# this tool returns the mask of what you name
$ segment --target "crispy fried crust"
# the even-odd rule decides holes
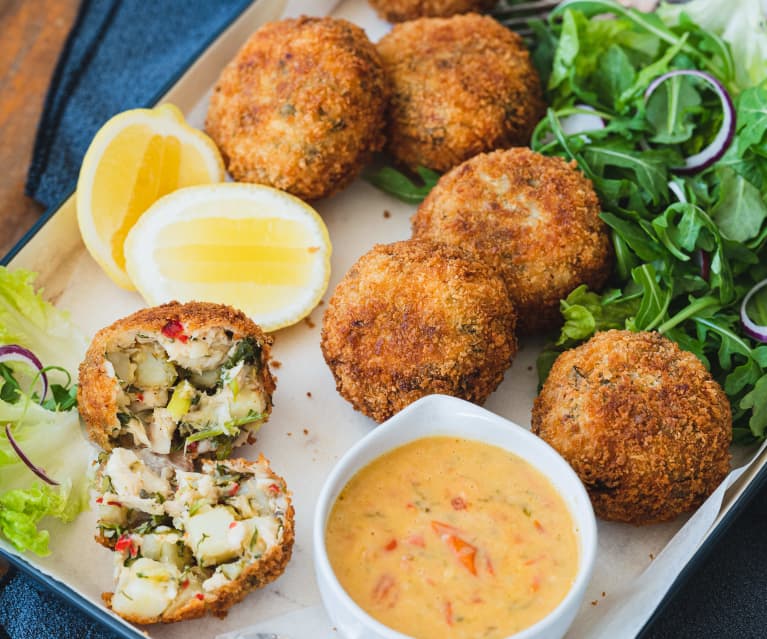
[[[559,451],[573,467],[587,488],[597,515],[605,519],[642,524],[669,520],[684,512],[697,508],[729,472],[729,445],[731,441],[731,408],[723,390],[694,355],[681,350],[675,343],[654,332],[636,333],[613,330],[599,333],[586,343],[560,355],[534,404],[531,429]]]
[[[421,165],[440,171],[446,171],[478,153],[528,143],[533,129],[544,109],[539,78],[520,37],[490,17],[471,14],[444,18],[424,18],[396,25],[377,45],[393,90],[387,131],[388,148],[398,161],[413,169]]]
[[[275,383],[268,366],[271,340],[255,323],[242,312],[229,306],[204,302],[191,302],[187,303],[171,302],[164,305],[142,309],[100,330],[94,337],[84,359],[79,368],[78,409],[86,425],[89,438],[102,449],[110,451],[113,447],[108,434],[118,425],[116,396],[117,382],[115,378],[108,375],[105,366],[106,354],[124,333],[139,330],[159,333],[169,321],[180,321],[187,333],[214,327],[223,327],[233,332],[235,340],[249,336],[254,338],[262,349],[262,372],[265,391],[269,399],[267,403],[267,416],[271,409],[271,396],[275,388]]]
[[[489,10],[495,4],[497,0],[369,0],[369,2],[377,12],[380,17],[390,22],[399,22],[424,17],[448,17],[456,14],[474,11]]]
[[[377,52],[362,29],[342,19],[301,17],[266,24],[255,33],[223,71],[212,95],[205,128],[221,150],[229,171],[236,180],[270,185],[309,200],[329,195],[341,189],[357,175],[372,153],[383,148],[384,113],[390,93]]]
[[[275,580],[283,573],[291,557],[295,537],[294,524],[294,511],[290,498],[290,493],[286,492],[288,507],[286,511],[282,543],[274,547],[260,560],[244,569],[243,573],[236,579],[212,593],[208,593],[203,600],[193,598],[187,604],[167,614],[151,618],[120,615],[128,621],[137,624],[170,623],[198,618],[210,613],[221,618],[225,617],[232,606],[241,601],[252,591],[263,587]],[[243,459],[226,460],[227,465],[239,466],[245,472],[254,463]],[[113,593],[103,593],[101,598],[110,609]],[[273,479],[285,486],[285,480],[269,469]],[[268,460],[261,454],[257,464]]]
[[[321,345],[324,357],[335,378],[339,393],[358,410],[380,422],[419,398],[432,393],[443,393],[482,403],[501,381],[517,349],[514,333],[516,316],[503,283],[486,265],[460,249],[423,240],[410,240],[387,245],[378,245],[359,259],[336,288],[324,316]]]
[[[581,283],[597,290],[604,285],[612,269],[612,250],[607,227],[599,217],[600,205],[591,182],[574,166],[559,158],[543,156],[526,148],[514,148],[476,156],[444,175],[420,206],[412,221],[414,237],[446,242],[471,250],[503,276],[518,315],[518,333],[527,334],[549,330],[562,322],[558,303]]]

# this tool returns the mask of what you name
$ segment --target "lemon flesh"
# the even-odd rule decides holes
[[[77,187],[77,209],[79,226],[87,249],[111,279],[124,288],[133,289],[132,284],[125,270],[124,243],[129,231],[144,212],[159,198],[181,187],[222,181],[225,175],[220,154],[210,138],[186,124],[180,111],[174,106],[167,104],[153,109],[137,109],[121,113],[107,122],[96,135],[84,158]]]
[[[326,290],[329,280],[331,247],[326,227],[317,213],[302,201],[281,191],[260,185],[227,183],[181,189],[159,200],[141,218],[129,233],[126,243],[127,272],[146,301],[152,305],[174,300],[182,301],[199,300],[228,304],[240,308],[265,330],[270,331],[295,323],[310,313]]]

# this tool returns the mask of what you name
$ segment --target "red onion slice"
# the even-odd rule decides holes
[[[10,428],[10,424],[5,424],[5,433],[8,440],[14,450],[23,463],[36,475],[45,482],[51,485],[57,486],[60,484],[52,479],[39,467],[33,464],[20,447],[12,436]]]
[[[709,167],[721,157],[729,146],[735,133],[735,109],[731,97],[723,85],[711,74],[696,70],[683,69],[668,72],[654,79],[645,91],[644,98],[646,102],[657,88],[668,79],[677,76],[691,76],[702,80],[709,84],[716,91],[721,103],[724,117],[720,129],[712,142],[701,151],[685,159],[685,165],[681,167],[674,167],[674,171],[685,174],[695,173]]]
[[[40,398],[40,403],[44,402],[48,389],[48,379],[43,369],[43,365],[33,352],[21,346],[14,344],[0,346],[0,362],[20,362],[25,363],[37,369],[42,385],[42,392]]]
[[[679,202],[683,203],[687,203],[687,199],[684,192],[683,188],[675,181],[672,180],[668,182],[668,187],[671,192],[676,196]]]
[[[753,287],[744,298],[740,310],[740,319],[744,332],[750,337],[759,342],[767,343],[767,326],[758,324],[752,320],[747,313],[747,306],[752,297],[760,290],[767,285],[767,278]]]

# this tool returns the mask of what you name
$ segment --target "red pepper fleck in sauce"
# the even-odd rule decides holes
[[[467,507],[467,503],[462,497],[458,496],[451,500],[451,505],[454,510],[465,510]]]
[[[122,507],[122,503],[118,501],[108,501],[107,504],[111,506]]]
[[[184,589],[188,587],[190,582],[189,583],[189,579],[185,579],[181,584],[182,589]]]
[[[229,529],[231,529],[235,528],[238,524],[238,522],[234,521],[232,521],[229,525]]]
[[[453,527],[441,522],[433,521],[432,526],[433,529],[447,545],[462,565],[472,574],[476,576],[477,572],[475,562],[477,551],[476,547],[463,539],[457,534],[459,531]]]
[[[239,491],[240,487],[239,483],[235,482],[232,486],[229,491],[229,496],[235,496]]]
[[[97,504],[102,504],[103,502],[103,497],[99,497],[95,500]]]
[[[198,593],[194,596],[199,600],[204,600],[204,595],[202,593]]]
[[[445,620],[448,626],[452,626],[454,622],[453,615],[452,604],[449,600],[445,604]]]
[[[180,321],[176,320],[169,320],[161,330],[162,334],[171,339],[177,339],[183,343],[187,343],[188,337],[184,333],[184,328]]]
[[[415,535],[415,534],[408,537],[405,541],[410,545],[417,546],[422,548],[425,547],[425,541],[422,535]]]
[[[268,486],[269,491],[276,495],[277,494],[279,494],[280,490],[279,486],[278,485],[273,483]]]
[[[373,595],[373,599],[380,605],[385,605],[390,608],[396,604],[398,597],[398,591],[394,578],[388,574],[384,574],[379,579],[374,588]]]
[[[397,546],[397,543],[396,539],[391,539],[383,548],[387,551],[391,551],[395,550]]]

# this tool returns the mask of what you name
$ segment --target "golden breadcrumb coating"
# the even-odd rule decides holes
[[[680,514],[697,508],[714,490],[729,472],[729,445],[731,441],[731,409],[725,393],[694,355],[679,348],[677,344],[657,333],[612,330],[596,334],[591,340],[559,356],[534,404],[531,429],[556,449],[573,467],[586,486],[597,515],[604,519],[642,524],[671,520]]]
[[[579,285],[586,284],[592,289],[601,289],[612,269],[612,251],[608,229],[599,217],[600,205],[591,183],[575,166],[559,158],[543,156],[526,148],[514,148],[476,156],[444,175],[420,206],[412,221],[414,237],[441,241],[471,250],[503,276],[518,315],[518,330],[521,335],[548,330],[562,323],[558,303]]]
[[[281,576],[291,558],[295,535],[294,528],[294,509],[283,478],[272,471],[266,458],[261,454],[256,463],[243,459],[232,459],[225,461],[228,467],[239,468],[240,472],[248,472],[255,465],[266,466],[272,479],[285,491],[288,506],[284,518],[284,526],[280,543],[274,546],[258,560],[245,567],[238,577],[210,593],[205,593],[202,598],[192,597],[185,604],[157,617],[141,617],[117,613],[128,621],[138,624],[171,623],[193,619],[209,614],[222,618],[226,616],[230,608],[241,601],[251,592],[267,585]],[[111,610],[111,602],[114,593],[107,592],[102,594],[103,601]]]
[[[106,451],[110,451],[115,443],[111,436],[119,426],[117,398],[118,380],[109,371],[106,355],[109,351],[116,349],[127,335],[142,331],[148,334],[160,334],[169,322],[179,322],[187,334],[218,327],[231,331],[233,341],[248,337],[252,337],[261,349],[261,362],[260,373],[267,398],[267,403],[263,421],[267,419],[272,407],[271,396],[275,388],[275,382],[268,367],[271,339],[253,321],[242,312],[226,305],[203,302],[171,302],[160,306],[142,309],[98,331],[94,337],[79,368],[78,408],[87,428],[88,435],[93,442]]]
[[[287,191],[301,198],[312,200],[332,194],[347,185],[360,171],[372,153],[383,147],[384,114],[389,92],[378,54],[362,29],[342,19],[302,17],[269,23],[259,28],[222,72],[212,95],[205,128],[221,150],[228,170],[235,180],[265,184]]]
[[[455,14],[492,9],[497,0],[368,0],[381,18],[390,22],[399,22],[424,17],[448,17]]]
[[[378,245],[359,259],[336,288],[324,316],[321,345],[324,357],[335,378],[339,393],[358,410],[380,422],[426,394],[443,393],[482,403],[501,381],[517,349],[514,333],[515,313],[502,280],[484,264],[460,249],[422,240],[410,240],[387,245]]]
[[[398,24],[377,45],[393,91],[387,131],[388,149],[399,162],[413,169],[421,165],[440,171],[446,171],[480,152],[526,144],[544,109],[539,78],[520,37],[490,17],[472,14],[443,18],[425,18]]]

